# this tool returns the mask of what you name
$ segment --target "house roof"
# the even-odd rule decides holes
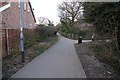
[[[0,7],[4,7],[2,6],[9,4],[8,2],[0,2]]]
[[[35,23],[36,21],[35,16],[33,11],[32,6],[30,2],[30,0],[28,0],[28,2],[30,6],[31,11],[34,18]]]

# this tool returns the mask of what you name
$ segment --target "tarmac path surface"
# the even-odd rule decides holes
[[[26,66],[19,71],[10,78],[86,78],[86,76],[84,72],[83,68],[76,52],[75,47],[74,49],[74,44],[78,42],[75,40],[71,40],[64,37],[59,34],[58,33],[58,38],[59,38],[58,42],[51,47],[46,51],[44,52],[32,61]]]

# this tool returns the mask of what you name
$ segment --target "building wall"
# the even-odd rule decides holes
[[[31,10],[30,7],[29,3],[27,3],[23,3],[23,19],[24,17],[23,22],[23,27],[26,28],[30,28],[28,29],[35,28],[35,23],[33,15]],[[25,4],[26,4],[26,8],[25,5]]]
[[[19,19],[20,19],[19,16],[20,16],[19,11],[19,3],[17,2],[12,2],[11,5],[11,7],[3,11],[2,12],[2,19],[3,25],[2,26],[4,30],[4,28],[13,29],[19,29],[20,24],[18,23],[20,22]],[[35,26],[35,23],[34,18],[32,14],[32,12],[30,8],[29,3],[27,2],[23,2],[25,3],[22,3],[23,13],[22,11],[23,17],[23,27],[26,28],[31,28],[30,25],[31,24],[32,24],[32,28],[36,27]],[[26,3],[26,11],[24,5],[24,4]],[[25,26],[25,22],[27,22],[27,27]],[[28,11],[29,9],[29,13]]]
[[[13,49],[16,44],[18,44],[19,47],[19,39],[20,41],[19,36],[20,21],[19,18],[20,20],[19,7],[19,3],[17,2],[11,2],[11,6],[0,13],[2,13],[2,53],[4,58],[7,54],[8,56],[8,50],[10,55],[12,53],[14,49]],[[23,12],[22,10],[23,17],[22,21],[23,19],[23,28],[28,29],[34,29],[35,27],[35,22],[34,17],[30,8],[30,6],[28,2],[24,2],[25,3],[22,3]],[[26,9],[25,11],[25,6],[23,5],[26,3]]]

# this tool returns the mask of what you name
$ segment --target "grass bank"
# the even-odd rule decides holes
[[[92,51],[97,59],[102,62],[110,66],[116,71],[119,73],[120,73],[120,54],[117,49],[115,44],[112,42],[93,42],[89,45],[91,46],[89,47]]]
[[[59,31],[59,33],[65,37],[70,39],[77,40],[78,38],[79,37],[75,34],[65,33],[66,32]]]

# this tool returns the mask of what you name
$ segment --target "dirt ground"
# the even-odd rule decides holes
[[[85,73],[88,79],[89,78],[120,78],[117,73],[118,72],[115,72],[112,68],[96,59],[94,56],[94,52],[93,54],[92,51],[89,49],[90,43],[84,43],[80,44],[75,44],[75,47],[79,57],[84,69]]]

